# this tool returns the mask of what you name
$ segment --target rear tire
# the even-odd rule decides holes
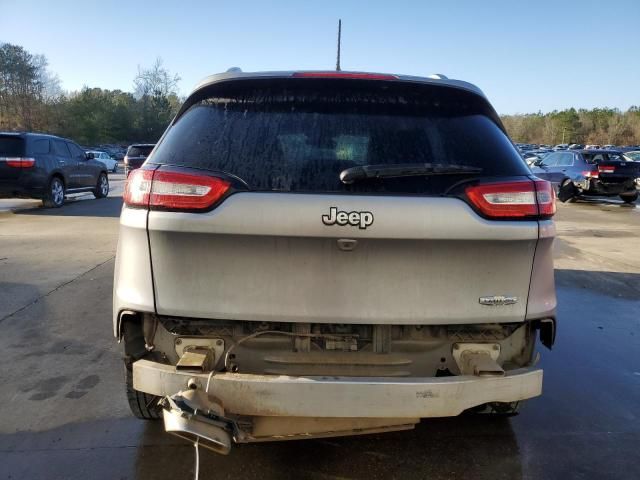
[[[577,189],[573,183],[570,179],[565,179],[561,184],[558,189],[558,198],[562,203],[569,202],[575,202],[576,196],[578,193]]]
[[[637,200],[639,195],[638,192],[636,192],[632,194],[626,194],[620,195],[620,197],[625,203],[629,204],[633,203]]]
[[[109,183],[108,178],[106,173],[101,173],[98,178],[96,187],[93,191],[95,198],[104,198],[108,196],[109,190]]]
[[[132,364],[125,361],[125,378],[127,399],[131,411],[136,418],[147,420],[159,420],[162,416],[161,408],[158,403],[162,398],[135,390],[133,386]]]
[[[43,199],[43,203],[44,207],[49,208],[57,208],[61,207],[64,203],[65,199],[65,189],[63,181],[57,176],[51,179],[49,183],[47,191]]]

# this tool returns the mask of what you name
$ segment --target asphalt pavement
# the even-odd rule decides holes
[[[355,437],[235,446],[227,458],[201,449],[200,478],[313,479],[443,478],[504,479],[640,479],[640,206],[628,206],[614,200],[593,200],[561,205],[557,216],[556,273],[559,300],[557,344],[552,351],[539,347],[545,374],[543,396],[528,402],[516,418],[498,420],[470,415],[448,419],[423,420],[413,431]],[[113,175],[111,197],[95,201],[90,195],[80,196],[61,209],[45,210],[33,202],[5,208],[0,220],[0,479],[193,479],[194,447],[165,433],[160,422],[142,422],[131,417],[125,400],[120,347],[111,336],[111,290],[123,175]]]

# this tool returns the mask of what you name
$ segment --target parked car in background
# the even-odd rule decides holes
[[[552,149],[557,150],[567,150],[569,148],[569,144],[558,144]]]
[[[476,86],[456,80],[335,71],[311,72],[228,73],[206,79],[190,94],[149,158],[126,182],[114,279],[113,328],[124,347],[128,401],[134,415],[147,419],[164,417],[166,429],[181,435],[194,435],[217,451],[228,454],[233,441],[258,441],[346,435],[410,428],[423,417],[457,416],[466,410],[501,415],[514,414],[522,400],[541,395],[542,369],[537,365],[536,338],[551,347],[555,334],[555,296],[552,247],[555,200],[550,182],[534,178],[516,151],[493,107]]]
[[[569,145],[568,149],[573,150],[579,150],[584,149],[584,145],[580,144],[576,144],[574,143]]]
[[[540,160],[546,157],[550,153],[554,150],[543,150],[539,149],[537,150],[530,150],[522,153],[522,156],[529,166],[533,165]]]
[[[92,153],[97,161],[101,162],[106,166],[107,170],[113,173],[116,173],[118,164],[117,160],[111,157],[108,153],[101,151],[89,151],[86,153]]]
[[[628,160],[636,162],[640,162],[640,150],[633,150],[631,151],[627,151],[623,153],[623,156],[627,157]]]
[[[586,151],[587,150],[592,150],[601,149],[601,146],[596,144],[589,144],[585,146]]]
[[[67,194],[85,192],[92,192],[96,198],[107,197],[109,190],[109,183],[106,169],[104,164],[94,159],[92,153],[87,153],[73,141],[55,136],[35,133],[0,133],[0,198],[30,198],[41,199],[46,207],[59,207],[63,205]]]
[[[636,179],[639,175],[639,167],[636,163],[623,160],[621,152],[613,150],[586,150],[554,152],[536,164],[531,170],[536,176],[550,181],[556,189],[559,199],[564,202],[571,200],[579,196],[619,196],[625,203],[631,203],[637,201]]]
[[[155,145],[153,144],[135,144],[128,147],[126,154],[123,159],[125,174],[128,178],[129,173],[142,165],[153,149]]]

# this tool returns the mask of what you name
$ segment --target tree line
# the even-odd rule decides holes
[[[156,142],[179,108],[181,101],[177,92],[179,77],[164,68],[160,58],[149,68],[140,68],[132,83],[132,92],[85,87],[79,91],[66,92],[61,89],[58,77],[48,70],[47,59],[42,55],[32,54],[20,46],[7,43],[0,45],[0,130],[20,130],[45,132],[71,138],[84,145],[111,143]],[[501,117],[508,132],[515,142],[546,144],[573,143],[626,145],[640,143],[640,107],[632,107],[625,112],[615,109],[603,108],[555,111],[544,114],[505,115]]]
[[[611,108],[577,109],[572,108],[543,114],[506,115],[501,117],[506,129],[514,142],[542,144],[577,143],[583,144],[614,145],[635,145],[640,144],[640,107],[633,106],[625,112]]]
[[[34,55],[20,46],[6,43],[0,46],[0,131],[31,131],[44,132],[71,138],[83,145],[94,145],[102,143],[112,143],[125,144],[137,142],[155,143],[162,134],[180,106],[181,100],[178,95],[177,88],[180,78],[163,67],[161,59],[157,59],[153,65],[147,68],[138,67],[138,71],[132,83],[132,92],[84,87],[80,91],[70,92],[63,91],[58,77],[49,71],[46,58],[42,55]]]

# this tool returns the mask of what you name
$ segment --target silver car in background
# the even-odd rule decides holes
[[[466,410],[502,415],[514,415],[520,402],[542,394],[542,370],[535,366],[536,339],[550,348],[554,342],[556,301],[552,257],[555,199],[550,183],[533,177],[483,93],[474,85],[440,76],[424,78],[380,73],[312,72],[227,73],[207,78],[192,92],[144,165],[130,174],[125,190],[115,271],[113,334],[124,343],[127,389],[130,407],[138,418],[164,418],[166,430],[198,441],[218,452],[229,453],[232,443],[368,433],[412,428],[421,418],[455,416]]]

